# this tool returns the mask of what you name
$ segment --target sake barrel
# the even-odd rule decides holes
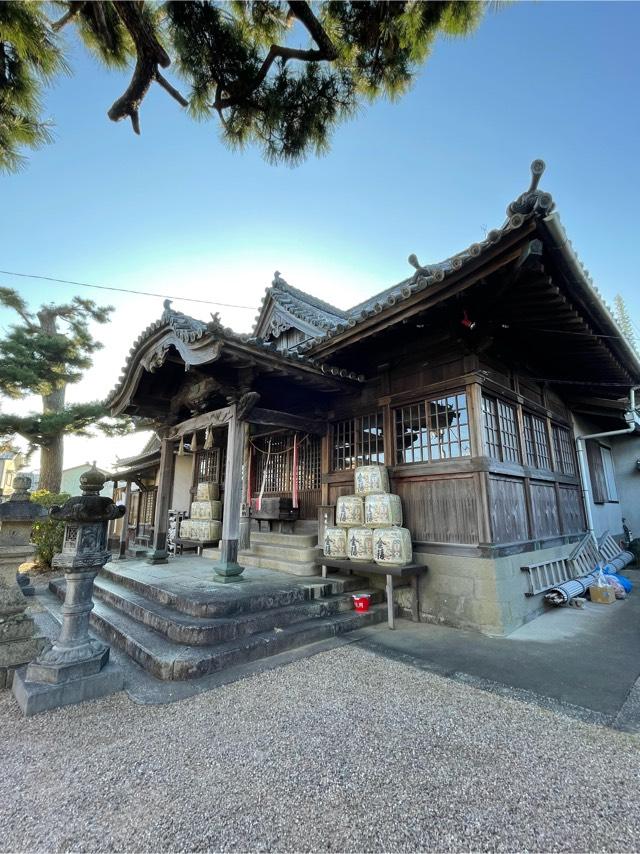
[[[192,519],[215,520],[220,520],[222,513],[222,505],[220,501],[214,500],[207,500],[205,501],[200,501],[192,502],[190,515]]]
[[[220,521],[208,519],[192,519],[192,539],[203,541],[219,541],[221,537],[221,532],[222,526]]]
[[[192,539],[192,524],[190,519],[183,519],[180,521],[179,536],[184,539]]]
[[[410,531],[400,526],[373,529],[373,541],[374,561],[380,565],[402,565],[410,563],[412,559],[412,543]]]
[[[401,501],[399,496],[394,494],[386,493],[385,494],[367,495],[364,500],[365,506],[365,525],[375,528],[380,528],[390,526],[401,526],[403,521]]]
[[[347,551],[349,559],[353,561],[364,561],[369,562],[373,561],[373,533],[371,528],[361,527],[348,528],[347,539]]]
[[[380,494],[389,492],[389,482],[388,473],[386,467],[382,465],[369,465],[367,466],[356,467],[354,475],[355,493],[360,496],[365,496],[371,494]]]
[[[323,551],[325,556],[340,559],[347,559],[347,529],[338,527],[327,527],[325,530],[325,536],[323,546]]]
[[[198,501],[217,501],[220,497],[220,488],[218,483],[208,482],[201,482],[197,484],[196,499]]]
[[[364,524],[364,509],[363,500],[360,496],[354,495],[338,496],[336,503],[336,515],[335,519],[337,527],[347,527],[360,526]]]

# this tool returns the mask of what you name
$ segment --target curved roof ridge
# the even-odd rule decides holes
[[[507,218],[501,227],[488,232],[484,240],[472,244],[460,252],[441,261],[423,265],[413,253],[407,259],[416,272],[410,277],[367,300],[351,309],[346,323],[340,323],[320,336],[301,343],[297,348],[298,352],[304,353],[313,349],[316,345],[342,333],[348,328],[353,328],[368,318],[394,306],[397,302],[407,300],[416,293],[434,284],[443,282],[446,276],[459,270],[473,259],[477,258],[490,247],[500,241],[504,235],[523,226],[532,216],[537,215],[543,217],[548,215],[554,210],[554,202],[551,194],[538,190],[538,185],[545,168],[545,162],[537,158],[531,165],[531,181],[528,189],[506,207]]]
[[[318,298],[313,295],[300,290],[291,285],[281,277],[279,271],[275,271],[271,288],[276,292],[279,290],[305,302],[326,313],[334,315],[335,317],[344,319],[347,315],[347,312],[329,303]]]

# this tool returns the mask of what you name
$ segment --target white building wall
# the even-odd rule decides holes
[[[593,502],[593,495],[590,481],[589,480],[590,494],[590,502],[595,534],[599,538],[606,530],[616,538],[622,535],[622,516],[627,514],[623,512],[617,473],[616,476],[616,485],[619,498],[618,502],[608,501],[602,504]],[[582,416],[573,415],[575,436],[586,435],[602,432],[602,427]],[[614,447],[619,437],[603,437],[601,441],[605,446],[611,447],[615,457]],[[621,429],[624,425],[621,418]]]
[[[622,513],[631,532],[633,537],[640,537],[640,471],[636,465],[636,461],[640,459],[640,435],[634,434],[627,437],[618,437],[613,444],[613,456],[616,480]]]

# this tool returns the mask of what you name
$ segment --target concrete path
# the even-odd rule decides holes
[[[496,691],[507,688],[538,704],[549,705],[548,701],[564,705],[577,716],[625,729],[640,730],[640,717],[637,713],[640,691],[636,684],[640,676],[640,571],[630,570],[628,576],[635,586],[628,598],[607,606],[588,603],[583,609],[561,608],[550,610],[505,638],[494,638],[447,627],[398,621],[396,631],[390,632],[380,628],[359,630],[352,639],[362,646],[379,654]]]

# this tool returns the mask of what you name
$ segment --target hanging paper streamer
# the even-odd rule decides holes
[[[205,431],[205,437],[204,446],[203,446],[205,450],[211,450],[213,447],[213,433],[212,429],[210,425],[208,425]]]
[[[185,455],[184,444],[184,438],[182,435],[180,438],[179,448],[178,446],[177,456],[183,456]]]
[[[197,437],[195,431],[192,436],[190,447],[191,447],[191,450],[194,454],[197,450]]]
[[[292,472],[292,508],[297,509],[299,505],[298,500],[298,448],[297,433],[295,433],[293,443]]]
[[[265,489],[266,482],[271,454],[271,437],[269,437],[268,444],[267,454],[265,463],[264,467],[260,491],[257,500],[256,508],[258,512],[261,510],[261,505],[262,499]]]

